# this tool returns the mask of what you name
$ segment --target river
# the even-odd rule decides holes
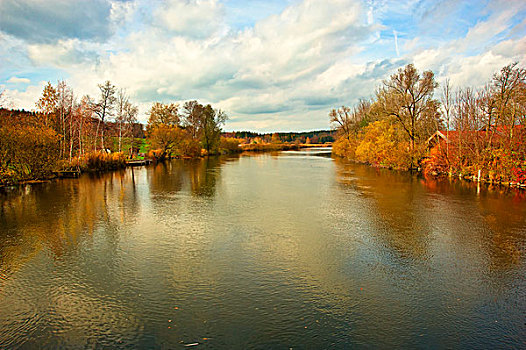
[[[175,160],[169,163],[3,190],[0,196],[0,348],[58,348],[243,349],[430,348],[494,349],[526,347],[526,195],[518,190],[492,189],[466,182],[424,179],[407,173],[377,169],[331,158],[326,149],[308,150],[192,160]]]

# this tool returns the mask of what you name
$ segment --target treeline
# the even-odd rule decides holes
[[[288,143],[313,144],[321,144],[329,142],[333,142],[336,132],[333,130],[317,130],[319,131],[297,132],[285,132],[265,133],[261,133],[246,131],[241,131],[227,132],[223,133],[225,137],[229,137],[243,140],[243,144],[274,143],[284,142]]]
[[[400,69],[379,87],[373,99],[360,101],[353,108],[345,106],[330,111],[329,118],[338,131],[338,138],[333,147],[333,152],[337,155],[374,165],[400,169],[418,168],[427,174],[448,174],[499,182],[526,182],[526,147],[524,142],[526,138],[526,70],[515,63],[502,68],[483,88],[478,89],[461,87],[453,89],[448,79],[440,89],[439,98],[434,98],[438,86],[432,71],[426,71],[420,74],[411,63]]]
[[[3,109],[0,115],[0,184],[13,184],[21,181],[39,179],[49,177],[57,170],[95,170],[125,167],[126,154],[130,156],[138,151],[144,135],[141,124],[137,123],[137,106],[133,105],[124,89],[118,89],[108,81],[99,85],[99,96],[94,98],[88,95],[79,98],[74,93],[72,88],[64,81],[60,81],[55,85],[48,83],[44,88],[42,94],[36,103],[36,112],[11,111]]]
[[[156,102],[151,106],[146,133],[143,129],[143,125],[137,122],[138,107],[132,103],[125,89],[119,89],[109,81],[98,85],[99,95],[95,98],[88,95],[78,98],[66,82],[60,81],[55,85],[48,83],[44,88],[42,94],[36,103],[36,112],[29,112],[0,109],[0,185],[15,184],[22,181],[35,180],[51,177],[58,171],[94,171],[115,169],[125,167],[127,159],[150,157],[156,161],[178,156],[189,157],[239,151],[239,140],[233,139],[221,138],[221,127],[227,119],[226,114],[210,105],[203,105],[195,101],[187,101],[180,109],[178,104],[171,103],[167,104]]]

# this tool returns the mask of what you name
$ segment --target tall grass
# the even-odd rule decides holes
[[[99,151],[97,152],[92,152],[85,155],[81,161],[80,166],[81,170],[86,171],[101,171],[121,169],[126,167],[126,157],[123,152],[109,153]]]
[[[83,172],[95,172],[120,169],[126,167],[126,155],[122,152],[110,153],[106,153],[102,151],[94,151],[78,157],[74,157],[71,161],[65,160],[59,162],[58,167],[59,170],[79,170]]]

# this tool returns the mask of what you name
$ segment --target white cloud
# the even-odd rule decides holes
[[[59,40],[55,43],[47,44],[32,44],[27,46],[28,57],[36,66],[51,66],[61,68],[68,70],[73,70],[77,68],[79,64],[97,60],[98,54],[94,51],[97,46],[90,43],[85,43],[77,39],[68,39],[66,40]]]
[[[40,98],[42,92],[46,82],[42,81],[35,85],[31,85],[27,87],[25,91],[21,91],[17,89],[5,89],[6,99],[10,107],[23,109],[30,110],[34,110],[36,101]]]
[[[28,84],[31,82],[30,79],[26,78],[21,78],[14,76],[7,80],[8,83],[15,84]]]
[[[207,38],[215,32],[224,27],[224,14],[222,4],[215,0],[169,0],[155,11],[155,16],[160,20],[160,24],[163,28],[177,34],[183,35],[195,38]]]
[[[450,63],[448,70],[448,75],[450,78],[453,86],[462,87],[479,87],[488,82],[492,78],[493,74],[506,65],[513,61],[508,58],[495,54],[491,51],[476,56],[468,57]],[[522,64],[526,63],[523,59]]]

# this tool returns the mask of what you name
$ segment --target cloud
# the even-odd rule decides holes
[[[38,99],[41,95],[43,89],[46,83],[42,81],[37,84],[39,85],[32,85],[28,86],[25,90],[11,89],[5,89],[6,99],[10,107],[31,110],[35,110],[35,104]]]
[[[348,0],[314,1],[310,0],[288,7],[281,13],[259,21],[255,26],[241,31],[230,30],[226,32],[215,27],[204,30],[198,29],[196,35],[188,33],[196,22],[188,20],[196,8],[201,8],[196,13],[210,11],[220,18],[220,13],[225,10],[215,1],[170,2],[164,5],[175,11],[161,14],[160,10],[152,12],[154,17],[160,19],[156,25],[143,31],[131,33],[120,44],[124,49],[91,62],[91,75],[101,80],[108,79],[125,88],[139,101],[200,99],[224,107],[233,114],[247,115],[267,115],[297,107],[299,101],[316,106],[336,100],[331,90],[340,80],[326,80],[317,87],[312,86],[318,76],[330,69],[334,61],[342,62],[362,49],[356,45],[349,45],[350,42],[359,42],[370,36],[373,30],[366,23],[367,18],[359,2]],[[54,46],[41,45],[32,47],[31,57],[35,60],[43,56],[42,52],[57,51],[56,57],[76,57],[74,48],[65,41]],[[70,80],[77,84],[86,83],[86,68],[79,73],[73,72]],[[172,21],[179,20],[179,24],[169,24],[168,17]],[[178,13],[191,7],[186,15]]]
[[[393,30],[394,40],[395,44],[395,48],[397,56],[398,58],[400,55],[398,44],[398,38],[397,31],[395,30]]]
[[[28,57],[35,65],[40,66],[46,65],[56,67],[62,67],[68,69],[72,69],[80,64],[93,62],[97,60],[99,56],[95,48],[90,48],[91,44],[82,42],[77,39],[69,39],[65,40],[60,40],[55,43],[49,44],[33,44],[27,45],[27,51]]]
[[[414,62],[419,70],[433,70],[439,80],[449,76],[454,84],[476,86],[489,80],[494,72],[509,63],[517,60],[524,64],[526,49],[524,7],[519,2],[497,7],[496,2],[483,3],[443,0],[437,4],[430,0],[401,2],[348,0],[324,0],[256,1],[263,14],[257,13],[244,2],[235,0],[102,1],[89,2],[78,0],[53,0],[50,6],[42,0],[0,0],[0,60],[6,63],[0,70],[0,84],[14,77],[28,78],[33,82],[66,78],[78,97],[87,93],[97,96],[97,83],[108,80],[120,87],[126,88],[140,108],[142,122],[146,120],[145,113],[153,101],[173,102],[195,99],[225,110],[231,116],[226,128],[262,130],[299,130],[328,127],[327,111],[342,104],[351,105],[360,99],[372,97],[377,86],[403,65]],[[32,108],[41,91],[41,86],[30,85],[8,93],[19,106]],[[27,15],[19,24],[1,20],[18,12],[19,18],[22,7]],[[81,14],[82,6],[90,7]],[[59,20],[52,24],[50,18]],[[29,28],[29,21],[36,22]]]
[[[30,79],[26,78],[21,78],[14,76],[7,80],[7,83],[16,84],[28,84],[31,82]]]
[[[174,34],[182,35],[194,38],[207,38],[215,32],[225,27],[222,20],[224,16],[223,5],[216,0],[169,0],[155,11],[155,17],[159,19],[158,25]]]
[[[61,39],[75,38],[99,41],[104,41],[111,35],[110,20],[111,2],[104,0],[93,0],[89,1],[79,0],[1,0],[0,5],[0,31],[25,40],[32,43],[51,43]]]

